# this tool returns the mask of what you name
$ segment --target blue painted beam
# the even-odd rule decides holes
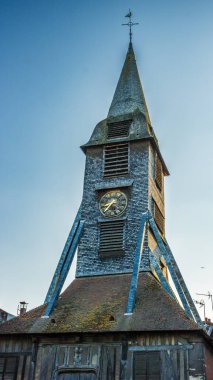
[[[52,311],[54,307],[55,303],[59,296],[65,281],[75,254],[76,249],[83,229],[84,224],[84,220],[81,220],[78,225],[77,231],[71,244],[63,266],[60,273],[54,290],[46,308],[44,316],[48,317]]]
[[[175,299],[175,297],[167,281],[160,268],[160,267],[156,261],[151,251],[150,252],[149,257],[151,266],[156,273],[165,291],[174,299]]]
[[[181,287],[183,290],[188,303],[196,321],[199,324],[203,324],[199,315],[196,308],[189,291],[182,276],[178,266],[170,248],[166,240],[165,241],[166,245],[165,245],[167,252],[168,255],[170,259],[170,261],[175,271],[180,283]]]
[[[173,267],[171,261],[159,232],[151,213],[149,212],[148,220],[151,227],[156,240],[162,254],[165,260],[171,275],[173,281],[184,308],[186,312],[191,319],[193,319],[193,315],[188,303],[185,295],[183,290],[180,285],[179,280]]]
[[[69,234],[63,250],[56,269],[52,280],[48,291],[45,299],[44,304],[48,303],[50,301],[56,287],[61,271],[66,261],[69,250],[77,230],[80,220],[81,211],[81,207],[80,207],[76,216],[70,232]]]
[[[133,272],[132,274],[130,288],[128,297],[128,301],[125,315],[131,315],[133,311],[135,304],[136,293],[138,281],[138,277],[140,268],[141,258],[143,250],[145,233],[146,229],[147,219],[147,213],[143,213],[142,216],[139,231],[137,243],[133,268]]]

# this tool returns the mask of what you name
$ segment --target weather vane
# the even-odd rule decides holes
[[[130,40],[130,44],[132,41],[132,26],[138,25],[140,23],[136,23],[132,22],[132,13],[130,9],[129,10],[129,11],[127,15],[125,17],[129,18],[129,22],[127,23],[122,24],[122,25],[129,26],[129,32]]]

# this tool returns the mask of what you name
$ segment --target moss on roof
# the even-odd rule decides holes
[[[40,334],[86,332],[104,332],[117,331],[121,332],[136,331],[159,331],[182,330],[200,330],[199,326],[191,320],[177,302],[172,299],[164,290],[159,282],[148,272],[142,272],[139,276],[135,308],[132,316],[124,316],[127,303],[129,287],[131,278],[130,274],[104,276],[77,278],[70,285],[59,298],[52,313],[49,318],[40,318],[44,313],[45,305],[30,311],[23,315],[5,323],[0,326],[0,334],[13,333],[38,333]]]

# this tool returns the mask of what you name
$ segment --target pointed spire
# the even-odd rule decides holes
[[[114,117],[119,115],[131,113],[138,109],[145,115],[148,123],[150,124],[150,120],[142,87],[136,63],[135,56],[132,44],[130,41],[128,50],[122,71],[118,82],[112,102],[109,110],[108,117]]]

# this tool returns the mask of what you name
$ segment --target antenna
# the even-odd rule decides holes
[[[130,40],[130,44],[132,41],[132,27],[136,25],[139,25],[139,23],[136,23],[132,22],[132,13],[130,9],[129,10],[129,11],[127,15],[125,17],[129,18],[129,22],[127,23],[123,23],[122,26],[129,26],[129,32]]]
[[[209,293],[205,294],[196,293],[196,295],[200,295],[208,297],[208,299],[211,299],[212,310],[213,312],[213,298],[212,294],[208,291],[208,292]]]
[[[205,304],[204,300],[201,299],[200,301],[196,300],[194,300],[195,303],[200,305],[200,309],[202,306],[204,309],[204,322],[206,318],[206,315]]]

